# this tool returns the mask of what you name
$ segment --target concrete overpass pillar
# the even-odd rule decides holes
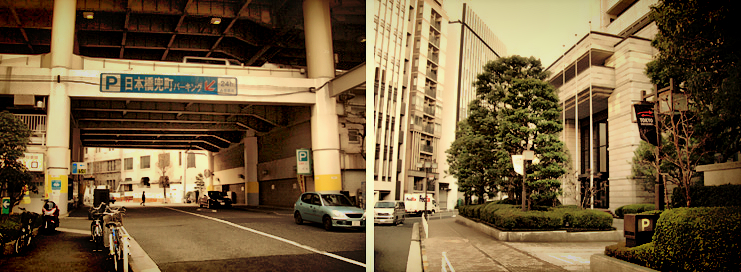
[[[50,54],[51,60],[51,73],[54,78],[50,91],[47,118],[48,133],[54,133],[47,138],[47,152],[48,160],[45,187],[45,196],[58,204],[61,214],[67,214],[67,201],[69,192],[67,188],[70,163],[70,134],[71,104],[68,92],[68,84],[56,80],[62,77],[67,77],[73,54],[74,35],[76,14],[76,0],[55,0],[54,3]]]
[[[329,95],[329,89],[327,85],[316,91],[316,102],[312,107],[311,128],[315,190],[321,192],[339,192],[342,188],[340,161],[340,150],[338,123],[338,119],[336,111],[336,100]],[[309,78],[321,79],[321,85],[335,77],[334,58],[332,43],[329,0],[303,0],[303,10],[307,63],[307,73]]]
[[[245,194],[246,204],[253,206],[259,205],[259,187],[257,171],[258,155],[257,137],[253,136],[248,136],[244,139],[245,177]]]
[[[213,153],[209,151],[208,154],[208,168],[210,172],[210,176],[207,178],[206,185],[206,191],[213,191],[214,187],[213,185],[214,175],[214,157]]]

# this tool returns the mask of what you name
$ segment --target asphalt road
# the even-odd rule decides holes
[[[374,230],[374,265],[375,271],[381,272],[404,271],[406,270],[412,232],[412,228],[415,222],[421,222],[420,217],[408,217],[402,225],[395,226],[391,225],[375,225]]]
[[[267,214],[234,209],[211,210],[194,207],[129,207],[124,224],[127,230],[156,263],[162,271],[184,271],[188,270],[211,271],[296,271],[303,270],[326,271],[365,271],[365,234],[363,230],[336,230],[328,233],[318,224],[295,225],[291,214]]]

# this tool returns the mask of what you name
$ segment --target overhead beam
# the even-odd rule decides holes
[[[366,80],[366,64],[362,63],[361,65],[355,67],[339,77],[332,79],[329,84],[330,88],[330,96],[334,97],[364,84]]]
[[[206,57],[210,57],[210,56],[218,46],[227,33],[228,33],[239,18],[243,12],[245,10],[246,10],[249,5],[252,1],[253,0],[246,0],[236,14],[235,17],[229,24],[222,33],[206,55]]]
[[[187,15],[188,6],[194,1],[192,0],[188,0],[184,7],[180,18],[174,29],[170,39],[163,55],[161,58],[161,61],[165,61],[176,36],[178,32],[178,30],[182,24],[184,20]]]
[[[14,6],[9,2],[12,0],[6,0],[7,7],[8,7],[12,14],[17,25],[19,30],[24,38],[24,42],[28,47],[30,49],[31,53],[34,53],[33,47],[31,44],[27,34],[24,29],[21,21]]]
[[[159,122],[115,122],[93,121],[79,121],[79,129],[96,130],[135,130],[158,131],[200,131],[204,130],[213,131],[246,131],[233,123],[216,124],[200,123],[181,123]]]

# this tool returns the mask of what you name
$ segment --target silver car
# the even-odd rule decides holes
[[[360,228],[365,226],[365,215],[364,210],[354,206],[350,200],[344,195],[340,194],[311,192],[306,192],[301,195],[294,205],[294,217],[296,224],[302,224],[304,220],[313,222],[322,223],[326,231],[336,227],[344,228],[355,227]]]

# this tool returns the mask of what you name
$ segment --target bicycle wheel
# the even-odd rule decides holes
[[[24,247],[25,242],[24,244],[23,234],[16,239],[15,248],[15,253],[18,254],[22,252]]]

